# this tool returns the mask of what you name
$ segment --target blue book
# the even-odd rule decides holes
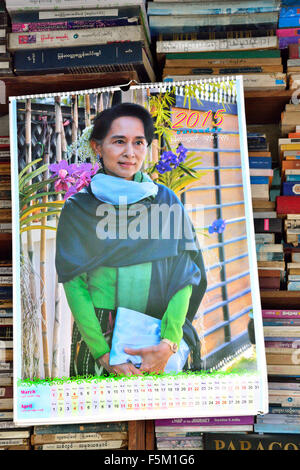
[[[269,177],[261,176],[250,176],[250,183],[253,184],[269,184]]]
[[[192,3],[179,3],[171,1],[167,3],[163,2],[148,2],[148,7],[147,11],[148,15],[210,15],[233,14],[244,14],[268,12],[278,11],[280,7],[280,2],[277,0],[271,0],[267,1],[265,0],[263,5],[258,5],[256,1],[249,1],[243,2],[242,6],[238,4],[234,4],[229,1],[222,4],[218,3],[215,7],[209,5]]]
[[[281,18],[299,16],[300,14],[300,5],[298,2],[298,7],[296,6],[282,6],[280,10],[279,17]]]
[[[286,182],[300,182],[300,175],[286,175]]]
[[[300,197],[300,184],[294,183],[296,182],[292,182],[288,181],[290,182],[283,182],[282,189],[282,195],[288,196],[292,196],[299,195]]]
[[[298,281],[289,281],[287,285],[287,290],[290,291],[300,291],[300,282]]]
[[[272,167],[272,159],[269,157],[249,157],[249,167],[252,168],[260,168],[271,169]]]
[[[300,23],[300,16],[296,16],[292,17],[283,17],[285,18],[279,17],[278,26],[279,30],[280,28],[299,27]]]
[[[14,71],[17,75],[55,73],[84,73],[85,71],[99,73],[117,71],[136,70],[140,80],[154,81],[155,77],[152,68],[145,52],[143,43],[140,41],[135,42],[111,43],[101,45],[69,47],[48,48],[46,52],[42,49],[38,50],[34,49],[14,52]]]
[[[254,432],[271,433],[291,433],[300,434],[300,428],[299,424],[278,424],[272,423],[268,424],[264,423],[258,423],[254,424]]]

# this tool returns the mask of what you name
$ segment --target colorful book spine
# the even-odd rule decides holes
[[[272,159],[269,157],[249,157],[249,167],[253,169],[256,168],[268,169],[272,169]]]
[[[300,36],[300,28],[284,28],[282,29],[278,29],[277,28],[276,33],[279,38],[282,37],[287,37]]]
[[[181,426],[198,426],[205,425],[203,426],[212,425],[229,425],[234,424],[238,425],[243,424],[254,424],[254,416],[232,416],[230,417],[216,417],[194,418],[179,418],[163,419],[159,419],[155,420],[155,427],[162,426],[160,427],[167,426],[172,426],[176,427]]]
[[[282,195],[276,197],[276,210],[278,215],[291,214],[295,214],[300,213],[300,198],[297,196],[282,196]]]
[[[300,310],[272,310],[262,309],[262,317],[265,318],[300,318]]]
[[[287,48],[292,44],[298,44],[300,36],[289,36],[287,37],[279,37],[278,45],[279,49],[283,49]]]
[[[284,28],[299,27],[300,25],[300,16],[288,17],[281,17],[280,15],[278,23],[278,28]]]
[[[69,30],[83,29],[98,28],[111,27],[126,26],[131,25],[138,24],[138,18],[121,18],[117,19],[95,19],[58,21],[51,21],[28,23],[12,23],[12,33],[40,32],[41,31]]]
[[[300,195],[300,184],[296,184],[298,183],[287,181],[289,182],[283,182],[282,187],[282,195],[289,196],[291,196]]]
[[[291,7],[282,6],[280,10],[280,18],[287,18],[291,17],[300,16],[300,5],[296,6],[289,6]]]
[[[96,44],[106,44],[110,42],[119,42],[121,38],[126,38],[126,41],[144,41],[145,45],[147,43],[142,26],[140,25],[135,25],[131,26],[127,26],[113,27],[71,30],[70,31],[64,30],[30,33],[8,33],[8,42],[10,51],[48,48],[65,47],[92,46]]]

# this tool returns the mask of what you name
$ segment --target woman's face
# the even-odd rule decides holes
[[[97,144],[96,148],[103,160],[105,170],[108,175],[120,177],[128,180],[132,180],[135,173],[141,169],[147,150],[147,142],[145,136],[144,126],[142,121],[135,117],[127,116],[123,116],[114,120],[106,137],[102,140],[101,144]]]

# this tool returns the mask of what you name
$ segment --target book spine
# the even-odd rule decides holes
[[[106,44],[109,42],[120,42],[120,38],[126,38],[126,41],[143,41],[144,37],[142,27],[138,25],[132,26],[111,27],[103,28],[97,28],[67,31],[65,30],[30,33],[8,33],[9,48],[11,51],[27,49],[66,47],[92,46],[96,44]]]
[[[157,41],[157,53],[167,54],[166,53],[210,51],[231,51],[245,49],[255,49],[276,48],[278,45],[278,38],[274,36],[268,36],[270,37],[252,38],[223,39],[196,41]]]
[[[157,4],[154,2],[150,2],[147,12],[149,15],[214,15],[246,14],[255,13],[262,13],[273,12],[278,10],[278,6],[259,6],[253,2],[251,6],[246,7],[241,7],[238,5],[224,5],[218,4],[218,7],[212,8],[209,6],[206,7],[202,5],[195,4],[191,5],[187,4],[172,4],[171,7],[168,3],[162,4]]]
[[[300,36],[300,28],[286,28],[284,29],[278,29],[277,28],[276,33],[279,38],[282,37],[287,37]]]
[[[249,157],[249,165],[250,169],[258,168],[267,169],[272,169],[272,159],[269,157]]]
[[[285,49],[289,47],[289,45],[294,44],[298,44],[298,43],[300,36],[290,36],[288,37],[279,37],[278,45],[279,49]]]
[[[300,310],[269,310],[263,309],[262,312],[262,317],[265,318],[300,318]]]
[[[99,28],[110,27],[126,26],[130,26],[134,24],[138,24],[138,19],[130,18],[132,19],[122,18],[118,19],[111,20],[101,19],[72,20],[62,21],[49,21],[29,23],[12,23],[12,33],[40,32],[45,31],[66,30]]]
[[[291,196],[300,195],[300,184],[296,184],[293,182],[283,182],[282,191],[282,195],[289,196]]]
[[[298,59],[299,57],[299,45],[297,44],[290,44],[288,48],[289,52],[289,59]]]
[[[278,28],[284,28],[299,27],[300,25],[300,16],[290,17],[285,17],[285,18],[280,16],[279,19],[278,24]]]
[[[124,0],[85,0],[84,5],[82,0],[26,0],[26,4],[23,0],[6,0],[6,10],[9,12],[27,11],[34,10],[42,11],[45,10],[51,10],[55,9],[60,10],[76,9],[101,8],[122,7],[124,4]],[[126,0],[126,6],[136,5],[145,6],[145,0]]]
[[[272,233],[281,233],[282,229],[282,220],[280,219],[254,219],[254,225],[256,234],[257,233],[271,232]]]
[[[291,17],[300,16],[300,8],[295,6],[296,7],[289,6],[291,7],[288,7],[282,6],[280,10],[280,18],[287,18]]]
[[[276,206],[277,214],[291,214],[300,213],[300,198],[297,196],[277,196],[276,199]]]
[[[111,67],[115,65],[137,63],[141,62],[142,58],[142,44],[139,42],[132,42],[128,43],[115,43],[96,46],[69,47],[55,48],[49,48],[45,54],[45,50],[16,51],[14,55],[14,69],[16,73],[33,73],[36,71],[70,71],[78,69],[82,67],[94,67],[95,70],[98,66],[100,71],[102,66],[107,66]]]

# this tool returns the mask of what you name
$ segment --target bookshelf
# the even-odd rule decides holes
[[[0,105],[0,115],[8,114],[8,96],[20,96],[30,94],[59,92],[64,91],[76,91],[130,83],[132,81],[138,82],[137,74],[133,72],[115,72],[103,74],[80,74],[76,75],[68,74],[33,76],[5,77],[0,78],[4,83],[7,103]],[[272,90],[270,91],[245,91],[245,99],[246,121],[248,125],[254,124],[271,125],[276,126],[280,121],[280,117],[286,103],[290,102],[293,90]],[[128,450],[155,450],[155,439],[154,420],[142,421],[129,421],[128,426]],[[299,293],[286,291],[261,291],[262,308],[299,308]],[[12,239],[11,234],[0,234],[0,257],[4,258],[10,254]]]

